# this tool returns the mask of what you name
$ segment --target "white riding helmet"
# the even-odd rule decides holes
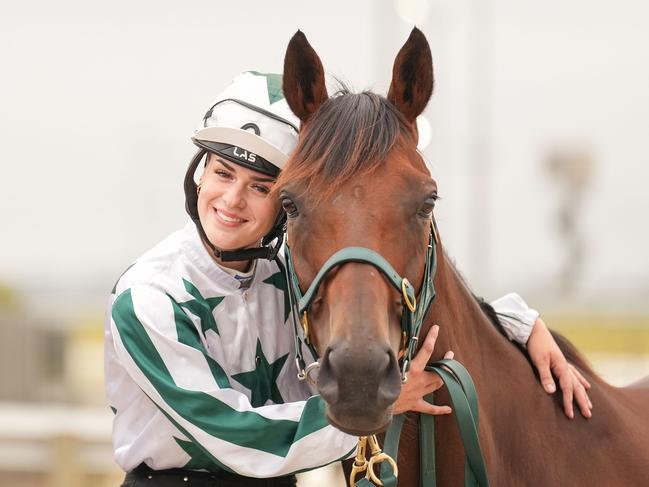
[[[192,139],[197,146],[220,155],[230,161],[271,176],[277,176],[297,144],[299,121],[291,111],[283,95],[281,83],[282,77],[278,74],[266,74],[250,71],[237,76],[230,85],[218,96],[205,115],[200,125],[194,132]]]
[[[282,243],[286,217],[284,212],[280,211],[272,230],[262,239],[260,248],[225,251],[217,249],[209,242],[200,222],[197,206],[197,188],[194,175],[201,160],[211,152],[232,162],[276,178],[298,143],[299,119],[292,113],[282,93],[282,76],[278,74],[267,74],[250,71],[237,76],[229,86],[218,96],[205,115],[200,125],[193,133],[192,140],[200,149],[189,164],[184,183],[186,210],[196,225],[203,239],[212,249],[215,255],[223,260],[245,260],[257,258],[274,259]]]

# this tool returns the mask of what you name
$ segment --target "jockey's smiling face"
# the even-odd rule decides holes
[[[210,242],[216,247],[222,250],[232,250],[259,246],[260,241],[271,229],[279,211],[279,204],[276,199],[268,196],[275,180],[271,177],[228,161],[211,153],[200,182],[200,190],[197,203],[200,221]]]

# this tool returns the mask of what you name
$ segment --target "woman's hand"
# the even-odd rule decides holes
[[[401,392],[394,405],[393,414],[398,414],[408,411],[414,411],[433,415],[450,414],[453,410],[448,406],[439,406],[428,403],[423,397],[442,387],[444,383],[439,376],[434,372],[429,372],[424,370],[433,352],[440,326],[434,325],[430,330],[419,350],[413,359],[410,365],[407,382],[402,385]],[[443,358],[453,359],[453,351],[448,351]]]
[[[553,374],[558,378],[563,395],[564,412],[568,418],[574,418],[573,399],[576,401],[582,415],[587,418],[591,417],[592,404],[586,391],[591,387],[589,383],[574,366],[568,363],[542,319],[538,318],[535,323],[527,343],[527,348],[530,356],[539,373],[541,382],[547,393],[553,394],[556,390]]]

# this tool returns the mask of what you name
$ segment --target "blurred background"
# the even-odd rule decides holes
[[[476,292],[489,299],[514,290],[540,311],[548,324],[571,338],[607,380],[621,386],[649,373],[649,136],[647,120],[649,113],[649,3],[641,1],[385,0],[306,2],[124,1],[39,0],[5,5],[0,9],[0,222],[0,485],[27,487],[115,486],[123,478],[113,461],[110,443],[111,415],[103,394],[102,333],[104,305],[112,285],[127,265],[186,221],[181,182],[194,148],[188,138],[217,93],[240,71],[280,72],[287,41],[299,27],[321,56],[326,70],[355,88],[386,92],[395,55],[415,23],[425,32],[432,47],[436,80],[434,97],[420,121],[421,143],[442,197],[435,214],[447,249]],[[300,485],[333,485],[333,481],[306,477]]]

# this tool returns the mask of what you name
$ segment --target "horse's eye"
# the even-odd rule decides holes
[[[429,218],[434,210],[436,200],[438,199],[437,195],[432,195],[424,201],[422,205],[419,210],[419,215],[425,218]]]
[[[289,198],[284,196],[281,200],[281,204],[282,208],[286,213],[289,218],[292,218],[298,215],[298,212],[297,207],[293,201]]]

